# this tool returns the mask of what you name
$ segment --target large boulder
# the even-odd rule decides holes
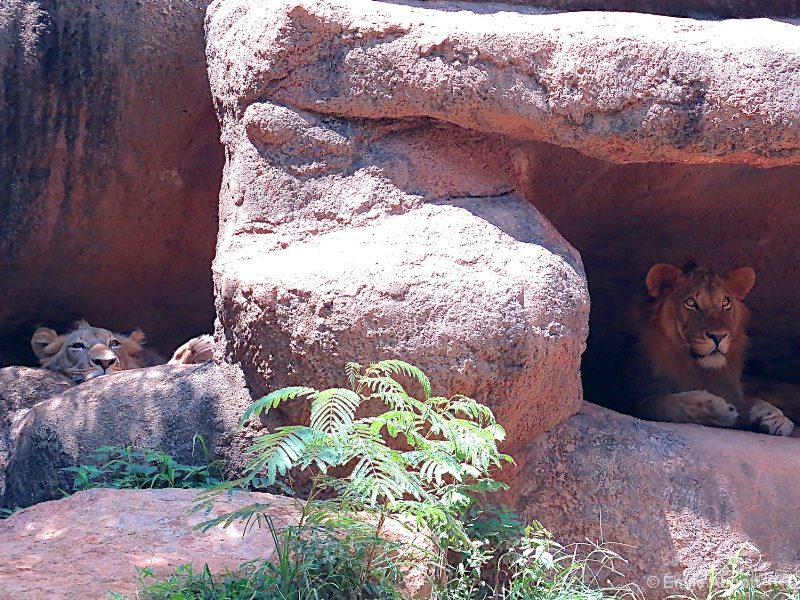
[[[39,402],[2,415],[0,422],[0,506],[15,508],[61,497],[61,490],[70,490],[73,477],[63,471],[64,467],[93,463],[90,455],[101,446],[108,446],[160,449],[183,464],[203,464],[205,460],[202,446],[195,442],[195,435],[202,435],[212,457],[225,460],[227,475],[234,477],[241,473],[245,462],[244,449],[249,445],[255,430],[238,430],[238,422],[251,400],[240,373],[233,367],[219,367],[210,362],[200,365],[170,365],[127,371],[111,376],[97,378],[46,398],[54,390],[43,386]],[[13,390],[31,387],[37,372],[19,374],[20,369],[0,369],[0,380],[12,389],[0,389],[0,398],[14,398]],[[28,384],[21,383],[27,377]]]
[[[0,108],[3,141],[0,150],[0,365],[36,363],[28,345],[37,324],[59,329],[82,316],[94,324],[124,332],[140,326],[150,335],[151,343],[166,355],[189,337],[212,329],[213,303],[210,268],[217,226],[217,201],[223,156],[205,68],[202,24],[207,2],[131,2],[67,0],[6,0],[0,8]]]
[[[149,569],[157,578],[173,574],[178,566],[191,564],[195,574],[201,573],[205,565],[214,576],[236,570],[245,563],[259,559],[277,561],[275,545],[268,529],[255,527],[245,534],[243,523],[236,522],[226,529],[218,526],[203,533],[193,528],[203,521],[255,503],[270,506],[266,510],[279,534],[288,525],[297,525],[299,512],[294,499],[262,493],[240,492],[219,497],[210,512],[192,512],[196,507],[197,490],[124,490],[94,489],[26,509],[0,523],[0,586],[3,598],[35,600],[79,598],[97,600],[107,597],[107,590],[134,598],[139,585],[137,569]],[[404,566],[405,582],[400,590],[403,598],[424,598],[430,595],[430,581],[424,568],[412,564]],[[386,529],[387,539],[415,544],[430,551],[430,543],[420,535],[416,536],[396,523],[389,522]]]
[[[508,143],[500,134],[482,133],[424,117],[443,114],[388,109],[381,102],[369,113],[358,107],[334,109],[308,102],[307,94],[335,83],[324,62],[333,39],[351,39],[336,28],[318,27],[309,7],[286,3],[255,6],[244,2],[220,2],[210,8],[207,26],[209,70],[229,156],[220,204],[220,234],[214,266],[218,328],[227,360],[241,364],[249,385],[256,392],[297,384],[325,387],[345,384],[344,363],[351,360],[367,363],[386,358],[402,358],[428,372],[439,395],[466,394],[489,404],[507,429],[510,447],[551,427],[576,410],[581,397],[579,366],[587,331],[588,299],[583,268],[577,253],[532,206],[515,193]],[[274,82],[302,71],[307,73],[284,90]],[[337,18],[352,18],[348,8],[334,4],[327,8]],[[297,406],[287,405],[287,419],[298,420]],[[370,85],[368,74],[358,71],[363,85]],[[301,31],[304,42],[288,39]],[[297,50],[284,56],[289,44]],[[406,120],[379,117],[408,116]]]
[[[502,500],[517,509],[526,520],[540,520],[561,543],[603,542],[628,561],[615,563],[625,582],[637,582],[649,600],[653,600],[681,592],[681,584],[697,590],[707,587],[709,569],[722,567],[741,549],[745,560],[758,564],[757,571],[762,580],[785,580],[800,569],[797,540],[800,536],[800,499],[795,492],[800,482],[800,440],[732,430],[715,429],[696,425],[648,423],[584,402],[580,412],[515,454],[518,468],[504,470],[503,477],[512,487]]]

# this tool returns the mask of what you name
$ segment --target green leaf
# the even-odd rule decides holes
[[[345,433],[351,429],[356,411],[361,401],[361,397],[353,391],[343,388],[333,388],[321,392],[317,392],[311,396],[312,402],[310,424],[311,428],[330,433],[340,432]]]
[[[245,422],[251,417],[258,418],[260,414],[278,406],[281,402],[304,395],[310,395],[316,393],[316,389],[307,387],[298,386],[279,389],[263,397],[252,404],[245,412],[239,422],[239,427],[242,427]]]

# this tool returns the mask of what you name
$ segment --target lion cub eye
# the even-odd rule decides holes
[[[76,342],[72,344],[68,347],[75,349],[84,349],[87,347],[81,342]]]
[[[722,308],[726,310],[731,308],[732,304],[731,298],[727,297],[726,296],[723,300],[722,304]]]
[[[112,347],[117,347],[121,345],[121,344],[118,340],[112,339],[111,341],[110,339],[109,346]]]
[[[697,301],[693,298],[686,298],[688,299],[684,300],[684,304],[685,308],[694,310],[698,309],[698,306]]]

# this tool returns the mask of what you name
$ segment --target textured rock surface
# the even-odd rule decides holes
[[[204,459],[200,446],[193,449],[193,435],[201,434],[213,454],[228,461],[228,466],[234,474],[244,466],[242,452],[253,432],[236,430],[238,421],[251,400],[240,374],[232,367],[223,368],[207,363],[193,366],[162,366],[136,370],[94,379],[55,395],[29,409],[23,409],[4,415],[0,432],[0,505],[12,508],[61,497],[59,490],[71,488],[71,479],[61,468],[88,462],[92,452],[103,445],[162,449],[183,464],[201,464]],[[8,368],[0,371],[0,380],[17,390],[20,384],[5,375],[19,371]],[[5,389],[0,389],[0,398],[15,397]]]
[[[61,374],[43,369],[23,367],[9,367],[0,369],[0,418],[8,421],[17,410],[28,408],[74,386],[73,382]]]
[[[760,169],[745,165],[689,165],[673,164],[617,165],[587,157],[572,150],[534,143],[517,146],[512,153],[519,172],[518,190],[551,220],[555,227],[580,251],[587,273],[592,302],[588,347],[582,361],[586,399],[617,407],[616,385],[610,384],[623,376],[626,320],[633,299],[646,293],[644,279],[649,267],[658,262],[684,263],[688,258],[721,272],[740,266],[752,266],[756,271],[756,285],[745,301],[752,311],[747,365],[752,374],[800,382],[800,319],[800,295],[793,291],[800,274],[797,257],[800,247],[796,233],[800,225],[797,207],[800,166]]]
[[[219,339],[224,340],[227,359],[242,364],[249,384],[256,393],[296,383],[324,387],[344,384],[343,364],[350,359],[365,363],[385,358],[402,358],[420,366],[430,376],[438,394],[465,393],[490,404],[506,427],[511,445],[545,430],[576,410],[581,395],[578,366],[585,338],[588,304],[582,267],[576,253],[530,205],[513,193],[514,183],[508,145],[502,136],[465,129],[414,111],[412,98],[398,93],[394,109],[381,100],[367,112],[354,100],[351,111],[309,102],[307,94],[337,84],[324,62],[333,43],[345,53],[353,35],[362,35],[365,48],[376,41],[358,31],[394,29],[370,13],[348,35],[334,23],[350,11],[379,10],[381,19],[408,18],[408,7],[396,6],[398,14],[388,18],[376,4],[355,3],[349,8],[308,4],[308,9],[286,3],[256,6],[233,1],[212,5],[207,23],[209,70],[229,158],[221,197],[218,251],[214,265]],[[373,86],[369,73],[358,69],[351,72],[367,89]],[[322,25],[308,10],[332,11]],[[432,103],[446,92],[431,87]],[[304,111],[341,112],[342,118]],[[376,100],[381,92],[377,86],[367,95]],[[275,86],[279,76],[289,87]]]
[[[0,364],[36,364],[29,347],[30,335],[38,323],[59,329],[80,317],[121,332],[142,326],[154,346],[166,355],[189,337],[210,330],[214,318],[210,269],[217,226],[217,200],[223,157],[205,69],[202,23],[207,2],[149,2],[5,0],[0,7],[0,115],[0,291]]]
[[[80,598],[87,600],[102,600],[108,591],[134,596],[138,585],[136,568],[149,568],[158,576],[170,575],[180,565],[191,563],[198,574],[207,563],[212,573],[224,573],[226,569],[235,570],[243,563],[261,558],[270,559],[275,547],[267,529],[253,529],[243,536],[242,525],[237,523],[225,529],[218,527],[202,533],[191,528],[208,518],[257,502],[272,504],[268,510],[278,531],[295,521],[297,513],[290,499],[269,494],[237,492],[232,496],[218,499],[209,515],[202,513],[189,514],[197,494],[196,490],[109,490],[93,489],[61,500],[44,503],[25,510],[0,523],[0,594],[5,599],[47,600]],[[405,598],[424,597],[429,588],[419,572],[412,570],[402,591]],[[409,539],[410,533],[396,525],[390,528],[395,539]],[[426,546],[426,541],[417,538],[414,543]]]
[[[207,24],[212,91],[230,116],[260,97],[321,114],[359,118],[431,117],[472,129],[575,148],[587,154],[616,162],[650,161],[735,162],[769,166],[800,163],[800,59],[796,24],[769,20],[705,22],[627,13],[586,13],[541,14],[541,10],[462,3],[411,5],[358,1],[287,0],[250,6],[245,0],[212,3]]]
[[[722,567],[745,542],[751,542],[761,554],[760,573],[765,577],[783,579],[800,569],[800,550],[795,542],[800,534],[800,501],[796,493],[800,468],[800,440],[698,426],[646,423],[584,402],[581,411],[515,455],[519,468],[503,472],[513,491],[505,500],[527,518],[541,521],[562,543],[604,540],[629,561],[627,565],[617,565],[629,581],[636,581],[651,600],[679,592],[677,580],[696,588],[707,585],[710,566]],[[757,559],[756,552],[746,551],[745,558]]]
[[[214,264],[223,291],[218,306],[231,357],[242,364],[252,386],[258,392],[289,385],[344,385],[343,363],[351,359],[365,364],[383,358],[401,358],[421,367],[432,380],[436,394],[462,393],[486,401],[504,425],[512,444],[542,432],[574,412],[581,397],[579,363],[585,337],[588,306],[579,259],[528,203],[512,197],[503,199],[472,199],[425,207],[371,226],[327,234],[271,252],[256,253],[252,243],[240,252],[224,253]]]

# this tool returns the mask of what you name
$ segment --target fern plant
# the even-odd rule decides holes
[[[351,362],[345,366],[349,388],[316,389],[308,387],[289,387],[273,392],[250,405],[239,425],[291,399],[306,398],[311,404],[310,425],[284,426],[258,438],[248,452],[254,455],[245,468],[245,477],[229,486],[270,485],[296,467],[313,471],[313,487],[308,501],[302,505],[300,523],[285,533],[299,541],[310,539],[302,534],[303,528],[334,527],[341,516],[365,512],[372,527],[371,544],[363,555],[363,567],[352,598],[366,597],[362,592],[375,577],[375,567],[398,549],[388,550],[377,542],[388,518],[401,518],[403,523],[421,526],[432,534],[439,548],[472,548],[460,514],[471,503],[474,495],[505,487],[490,477],[490,471],[513,459],[499,452],[496,444],[504,438],[504,432],[489,408],[461,394],[448,398],[432,395],[429,378],[418,368],[401,360],[385,360],[366,367]],[[228,525],[237,520],[247,520],[249,526],[269,520],[264,506],[254,505],[200,524],[203,529],[219,524]],[[359,407],[379,400],[387,410],[372,416],[360,416]],[[403,375],[422,390],[421,398],[412,397],[396,378]],[[346,467],[348,475],[336,478],[329,473],[336,467]],[[398,440],[405,449],[399,450],[386,443],[388,439]],[[334,498],[319,499],[321,491]],[[438,556],[444,567],[443,550]]]

